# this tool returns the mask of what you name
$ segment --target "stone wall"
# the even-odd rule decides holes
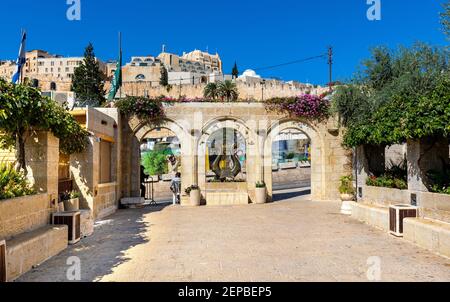
[[[81,192],[80,205],[81,209],[88,209],[92,211],[94,219],[99,219],[113,213],[118,208],[118,198],[121,194],[120,181],[118,181],[122,176],[121,164],[122,159],[119,155],[121,148],[121,134],[119,133],[120,121],[118,110],[114,108],[90,108],[86,112],[87,129],[91,134],[87,148],[83,153],[70,155],[70,169],[75,188]],[[101,150],[101,142],[107,142],[111,144],[111,159],[109,165],[111,178],[104,184],[100,178]]]
[[[380,204],[385,206],[392,204],[411,204],[415,196],[417,206],[421,209],[421,215],[425,217],[438,219],[450,222],[450,195],[442,194],[437,194],[428,192],[427,175],[427,171],[432,170],[442,170],[445,164],[449,163],[449,149],[448,140],[444,139],[435,141],[430,139],[423,139],[419,141],[409,140],[406,145],[395,145],[386,149],[385,158],[383,161],[387,165],[391,159],[398,164],[406,153],[408,173],[408,190],[400,190],[366,186],[366,181],[370,171],[370,165],[368,162],[367,153],[363,150],[368,147],[361,146],[357,148],[357,181],[358,191],[362,190],[362,196],[358,195],[358,201]]]
[[[14,236],[27,232],[32,231],[49,224],[50,222],[52,210],[50,195],[48,194],[39,194],[35,195],[22,197],[0,201],[0,239],[9,239]]]
[[[116,189],[117,183],[113,182],[114,183],[103,184],[99,184],[96,189],[93,206],[93,214],[96,219],[100,219],[110,215],[116,211],[118,206],[116,193]]]
[[[239,93],[239,99],[249,99],[258,101],[275,97],[287,97],[296,96],[307,93],[317,94],[319,95],[327,91],[330,88],[320,87],[316,88],[306,87],[298,87],[287,84],[282,84],[268,83],[264,86],[259,83],[251,84],[238,81],[236,82]],[[168,91],[165,87],[152,85],[150,82],[129,82],[123,84],[121,95],[124,96],[128,95],[133,96],[144,96],[157,97],[163,95],[170,97],[177,98],[180,96],[184,96],[188,98],[202,98],[204,89],[207,84],[187,85],[174,85],[171,90]]]
[[[403,204],[410,204],[410,194],[408,190],[402,190],[389,188],[385,188],[369,186],[362,186],[362,193],[363,191],[362,198],[359,200],[368,203],[376,203],[388,206],[390,205]]]

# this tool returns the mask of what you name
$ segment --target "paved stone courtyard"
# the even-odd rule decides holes
[[[195,208],[164,206],[153,208],[122,210],[108,219],[97,224],[95,234],[23,276],[17,281],[66,281],[67,257],[76,256],[81,259],[82,281],[367,281],[368,258],[374,256],[381,257],[381,281],[450,281],[450,260],[437,256],[342,215],[338,214],[340,204],[336,202],[313,202],[308,200],[308,195],[301,196],[295,192],[287,190],[279,192],[277,200],[283,200],[272,204],[229,207],[207,207]]]

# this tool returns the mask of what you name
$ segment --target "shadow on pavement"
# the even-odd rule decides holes
[[[81,282],[87,282],[98,281],[102,277],[111,274],[114,268],[130,260],[126,255],[127,251],[132,248],[150,241],[146,234],[152,222],[146,222],[144,218],[146,215],[164,210],[171,203],[159,203],[158,205],[152,206],[148,206],[138,209],[127,209],[119,210],[114,214],[95,223],[95,230],[93,235],[84,239],[76,245],[70,246],[60,254],[46,262],[43,266],[35,268],[17,280],[20,282],[32,282],[36,280],[47,282],[67,282],[67,271],[70,266],[67,263],[67,259],[74,256],[80,258],[81,270]],[[44,280],[41,276],[48,276],[48,280]],[[94,266],[86,265],[95,263]]]

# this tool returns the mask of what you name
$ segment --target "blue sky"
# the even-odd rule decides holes
[[[13,59],[17,56],[21,27],[28,30],[28,49],[44,49],[50,52],[68,56],[79,56],[88,42],[93,42],[97,56],[104,60],[117,58],[117,33],[122,30],[123,36],[124,61],[127,62],[132,55],[156,55],[160,53],[162,44],[166,44],[169,52],[180,53],[196,49],[218,51],[223,60],[225,73],[230,73],[236,59],[241,73],[244,69],[264,67],[325,53],[328,45],[333,45],[335,53],[335,79],[343,80],[351,76],[360,62],[369,55],[369,48],[381,44],[389,46],[408,45],[420,40],[431,44],[446,45],[447,41],[441,30],[438,13],[444,0],[382,0],[382,21],[367,21],[366,14],[368,7],[365,0],[241,0],[213,1],[197,0],[193,1],[127,0],[81,0],[81,21],[68,21],[66,17],[67,5],[65,0],[2,0],[0,4],[0,59]],[[311,62],[262,71],[263,76],[321,84],[327,83],[328,71],[325,59],[319,59]]]

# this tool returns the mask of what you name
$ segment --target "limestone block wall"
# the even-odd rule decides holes
[[[97,187],[94,199],[93,208],[93,214],[96,219],[100,219],[104,217],[108,216],[116,211],[118,206],[116,194],[116,182],[105,184],[99,184]]]
[[[287,84],[266,82],[265,88],[259,83],[247,83],[238,81],[236,82],[239,93],[241,99],[250,99],[259,101],[263,99],[267,99],[275,97],[289,97],[296,96],[307,93],[316,94],[321,94],[327,91],[330,88],[324,87],[307,87],[306,85],[300,86],[294,86]],[[155,86],[150,82],[124,82],[122,89],[122,95],[141,96],[157,97],[163,95],[174,98],[178,98],[180,95],[189,98],[202,98],[204,89],[207,84],[185,85],[174,85],[170,91],[163,87],[159,86]]]
[[[385,188],[369,186],[364,185],[362,188],[362,198],[360,198],[360,201],[371,203],[373,202],[376,203],[388,206],[390,205],[405,204],[410,204],[410,192],[407,190],[402,190],[389,188]]]
[[[28,175],[27,175],[37,191],[41,193],[45,192],[53,196],[51,197],[56,200],[58,192],[58,176],[59,154],[59,140],[49,132],[38,131],[28,138],[25,145],[26,155],[26,160]]]
[[[117,180],[122,178],[121,161],[126,158],[120,156],[122,145],[122,136],[120,132],[121,118],[116,108],[89,108],[86,113],[87,129],[91,134],[87,148],[83,153],[71,155],[70,162],[70,169],[75,188],[81,192],[80,205],[81,209],[88,209],[92,211],[94,219],[98,219],[113,213],[118,208],[118,200],[121,194],[120,184]],[[101,183],[100,176],[100,163],[101,159],[100,144],[103,139],[111,143],[111,160],[110,164],[111,182],[105,183]]]
[[[51,213],[53,212],[50,195],[45,193],[36,195],[22,197],[0,201],[0,238],[3,239],[11,239],[10,238],[23,233],[35,230],[50,223]]]

